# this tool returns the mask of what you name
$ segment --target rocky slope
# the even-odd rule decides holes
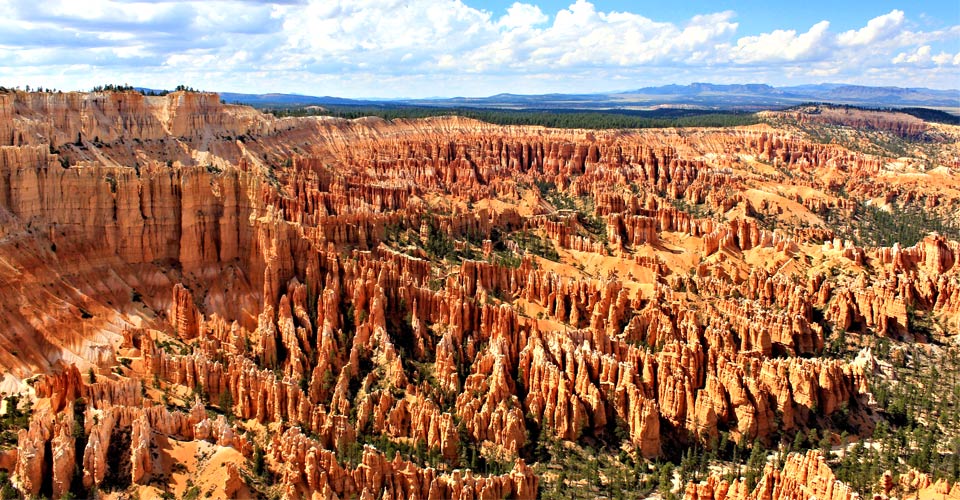
[[[813,428],[833,432],[840,411],[864,429],[871,427],[869,383],[877,362],[867,350],[855,359],[827,355],[839,331],[911,340],[954,339],[960,328],[960,243],[939,235],[887,248],[858,247],[825,221],[850,216],[866,200],[891,206],[910,199],[945,218],[960,211],[957,161],[925,173],[892,171],[888,161],[761,126],[722,130],[590,131],[495,126],[452,117],[388,123],[380,119],[276,118],[221,103],[216,95],[180,92],[157,98],[132,93],[54,94],[0,94],[0,284],[2,390],[34,401],[29,427],[19,432],[11,471],[17,488],[26,495],[126,491],[244,495],[269,491],[287,497],[533,498],[543,489],[532,449],[541,440],[572,443],[610,443],[633,460],[676,459],[687,446],[708,446],[718,440],[771,446]],[[760,495],[732,483],[685,487],[692,498],[715,498],[724,486],[738,497],[794,498],[792,491],[847,498],[849,490],[804,480],[827,466],[808,454],[763,477]],[[921,332],[912,325],[919,313],[933,326]]]

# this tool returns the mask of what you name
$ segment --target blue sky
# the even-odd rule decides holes
[[[927,0],[909,2],[889,0],[855,1],[837,0],[808,0],[788,2],[766,0],[656,1],[598,0],[592,2],[600,11],[623,11],[636,13],[655,20],[682,23],[699,14],[730,10],[737,13],[737,20],[745,34],[752,34],[779,29],[805,29],[822,20],[829,20],[833,29],[846,30],[863,27],[866,21],[894,10],[900,10],[917,23],[933,27],[945,28],[960,23],[960,3],[955,1]],[[478,1],[466,0],[466,4],[498,14],[504,13],[516,0]],[[573,2],[566,0],[550,0],[529,3],[537,4],[548,15],[568,7]]]
[[[499,93],[596,92],[674,83],[767,83],[780,86],[824,82],[942,88],[960,88],[960,3],[955,0],[918,2],[819,0],[786,3],[770,1],[652,2],[567,0],[492,1],[458,0],[291,0],[275,2],[240,1],[94,0],[0,0],[0,85],[85,89],[108,82],[169,89],[180,83],[209,90],[264,93],[275,92],[364,97],[484,96]]]

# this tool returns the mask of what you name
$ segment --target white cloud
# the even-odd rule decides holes
[[[533,0],[521,0],[496,13],[463,4],[480,0],[312,0],[279,2],[162,0],[112,0],[70,1],[0,0],[0,11],[13,14],[0,18],[0,75],[17,75],[23,82],[0,76],[0,85],[35,83],[41,77],[67,89],[119,80],[152,87],[181,83],[235,91],[290,91],[351,96],[492,94],[499,92],[578,92],[688,81],[802,83],[827,79],[871,84],[882,74],[887,84],[953,86],[960,80],[960,25],[923,32],[898,9],[866,21],[861,28],[832,34],[828,18],[802,31],[783,23],[764,32],[741,33],[737,12],[703,13],[683,22],[665,22],[636,12],[603,11],[587,0],[578,0],[555,12],[547,12]]]
[[[681,62],[701,57],[701,53],[735,31],[738,23],[731,22],[733,12],[728,12],[694,17],[686,26],[654,21],[641,15],[624,12],[598,12],[591,3],[581,0],[558,12],[553,23],[541,29],[529,26],[500,31],[492,43],[475,48],[462,59],[468,70],[477,70],[506,65],[510,67],[535,71],[547,68],[572,68],[627,67],[673,60]],[[443,58],[440,63],[450,62],[451,58]]]
[[[776,30],[770,33],[740,38],[735,46],[730,48],[730,56],[733,61],[740,63],[749,63],[805,60],[827,51],[830,43],[828,36],[829,21],[824,20],[814,25],[806,32],[798,35],[795,30]]]
[[[546,16],[538,6],[517,2],[507,9],[507,14],[499,20],[498,25],[509,30],[514,29],[524,29],[545,23],[550,19]]]
[[[862,46],[892,37],[901,32],[900,28],[904,20],[904,12],[900,10],[892,10],[890,13],[871,19],[866,26],[858,30],[851,30],[843,33],[838,36],[838,43],[845,46]]]
[[[930,45],[924,45],[911,52],[902,52],[892,59],[892,63],[896,65],[909,65],[921,67],[946,66],[956,66],[960,65],[960,52],[954,55],[944,51],[942,51],[933,56]]]
[[[931,48],[928,44],[920,47],[911,53],[903,52],[897,55],[892,61],[895,64],[920,64],[929,63],[931,60]]]
[[[945,52],[941,52],[932,58],[933,62],[941,66],[946,64],[950,64],[954,57],[949,54]]]
[[[347,56],[367,57],[373,51],[387,56],[397,50],[418,54],[451,51],[470,43],[476,43],[481,35],[496,32],[488,14],[468,7],[457,0],[437,2],[426,0],[412,0],[404,3],[373,0],[335,2],[322,1],[312,2],[294,14],[286,16],[283,28],[289,43],[286,49],[293,51],[304,50],[316,55],[336,57]]]

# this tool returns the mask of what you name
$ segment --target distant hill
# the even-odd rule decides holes
[[[296,94],[270,93],[264,94],[255,94],[224,92],[217,92],[224,102],[248,105],[256,107],[275,107],[279,108],[309,106],[315,105],[320,106],[351,106],[370,105],[376,102],[327,96],[311,96]],[[134,87],[135,90],[144,94],[160,94],[171,92],[171,90],[140,87]]]
[[[809,102],[847,104],[868,107],[914,107],[943,108],[960,115],[960,90],[941,90],[922,88],[878,87],[831,83],[777,87],[764,84],[727,84],[694,83],[687,85],[675,84],[604,93],[582,94],[521,94],[503,93],[485,97],[468,97],[380,100],[368,100],[280,93],[256,94],[221,92],[221,97],[225,102],[245,104],[261,108],[288,108],[308,106],[374,106],[378,107],[415,106],[450,108],[462,107],[471,108],[533,110],[587,110],[598,111],[656,109],[662,107],[722,110],[727,111],[753,111],[782,108]],[[145,92],[152,89],[137,89]]]
[[[695,83],[688,85],[670,85],[658,87],[650,87],[614,94],[628,101],[661,101],[677,103],[700,104],[710,106],[754,106],[787,105],[794,103],[814,101],[841,104],[853,104],[878,107],[909,106],[960,107],[960,90],[940,90],[921,88],[877,87],[837,84],[804,85],[778,88],[763,84],[748,84],[720,85],[705,83]]]
[[[660,106],[685,107],[748,111],[790,106],[805,102],[822,102],[877,107],[893,107],[914,106],[960,108],[960,90],[940,90],[921,88],[875,87],[838,84],[805,85],[779,88],[764,84],[726,84],[695,83],[687,85],[670,85],[598,94],[552,94],[530,95],[500,94],[483,98],[464,98],[407,100],[402,102],[410,104],[432,106],[460,106],[494,108],[524,108],[550,109],[573,108],[597,110],[650,108]]]
[[[742,84],[722,85],[707,83],[695,83],[688,85],[677,85],[675,84],[657,87],[648,87],[632,91],[624,92],[624,94],[671,95],[675,95],[722,94],[741,94],[764,96],[781,96],[786,95],[784,91],[765,84]]]
[[[295,94],[282,94],[278,93],[260,94],[250,94],[223,92],[219,94],[223,100],[229,103],[237,103],[249,105],[257,107],[280,107],[322,105],[368,105],[372,101],[367,101],[325,96],[318,97]]]
[[[894,105],[960,106],[960,90],[940,90],[921,88],[878,87],[832,84],[823,84],[784,88],[783,90],[812,99],[834,102],[852,102],[870,104]]]

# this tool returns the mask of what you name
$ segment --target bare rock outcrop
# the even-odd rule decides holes
[[[688,500],[717,500],[721,499],[738,500],[757,500],[764,499],[773,500],[788,499],[849,500],[860,497],[843,483],[837,480],[819,452],[812,450],[804,454],[790,454],[781,470],[777,470],[768,465],[765,469],[756,486],[752,491],[748,491],[741,479],[735,479],[730,483],[715,476],[709,477],[705,482],[686,484],[684,498]]]

